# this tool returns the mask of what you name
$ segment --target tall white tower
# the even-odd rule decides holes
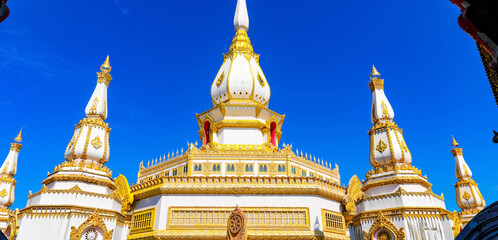
[[[110,128],[105,121],[108,115],[107,106],[107,89],[112,78],[110,74],[111,68],[108,57],[100,67],[101,71],[97,73],[97,84],[85,110],[86,116],[76,126],[72,137],[66,149],[65,154],[66,161],[55,167],[53,173],[48,174],[40,191],[29,195],[26,207],[20,211],[18,240],[46,239],[75,240],[85,239],[92,240],[125,240],[128,230],[128,225],[125,221],[125,214],[131,202],[129,195],[129,187],[125,178],[121,174],[117,179],[112,179],[112,171],[103,165],[109,160],[109,138]]]

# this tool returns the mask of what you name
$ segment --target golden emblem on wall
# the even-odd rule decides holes
[[[91,142],[92,146],[96,149],[98,149],[102,146],[102,142],[100,140],[98,136],[96,136]]]
[[[386,104],[385,104],[383,100],[381,103],[382,114],[382,118],[389,118],[389,112],[388,112]]]
[[[71,240],[78,240],[82,239],[90,232],[95,229],[98,229],[99,231],[95,233],[101,232],[103,236],[98,236],[101,234],[99,234],[95,236],[100,237],[96,239],[111,240],[112,238],[113,233],[114,229],[108,230],[107,230],[105,222],[104,222],[102,217],[99,216],[99,212],[95,211],[88,219],[79,226],[76,228],[75,226],[71,226],[70,239]]]
[[[266,86],[265,85],[265,83],[260,74],[259,72],[257,76],[259,82],[262,87]]]
[[[4,189],[0,191],[0,197],[2,197],[2,198],[6,196],[7,196],[8,192],[7,194],[7,191]]]
[[[466,190],[462,196],[467,202],[470,198],[471,196]]]
[[[376,150],[380,152],[381,153],[383,153],[387,147],[387,145],[381,140],[380,139],[376,147]]]
[[[222,72],[222,73],[216,82],[216,84],[219,88],[222,82],[223,82],[224,76],[224,72]]]
[[[97,97],[93,100],[93,102],[89,112],[91,113],[89,114],[95,114],[96,110],[97,110],[97,106],[98,102],[99,101]]]
[[[244,212],[240,209],[238,205],[237,205],[233,212],[231,214],[228,220],[227,229],[227,240],[247,240],[247,230],[246,232],[247,225],[246,216]]]

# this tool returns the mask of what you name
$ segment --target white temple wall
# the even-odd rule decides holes
[[[96,193],[105,194],[109,194],[113,192],[113,190],[106,186],[99,185],[88,183],[81,181],[55,181],[48,184],[47,185],[48,189],[59,190],[66,190],[71,188],[77,185],[81,190]],[[95,176],[93,175],[88,175],[91,176]]]
[[[120,212],[121,210],[121,205],[113,199],[109,198],[105,198],[101,197],[78,193],[43,193],[30,198],[29,197],[26,207],[40,205],[72,205],[91,208],[95,208],[96,205],[98,208],[103,209],[112,210]]]
[[[156,206],[155,230],[165,230],[167,224],[169,207],[224,207],[233,208],[237,205],[241,207],[305,207],[309,209],[310,230],[322,230],[322,208],[335,212],[342,213],[341,204],[338,202],[317,196],[293,195],[271,195],[267,196],[255,195],[164,195],[153,197],[135,202],[133,206],[134,211],[138,211]]]
[[[251,144],[253,145],[265,143],[266,141],[263,142],[263,138],[261,130],[256,128],[230,128],[226,127],[219,130],[218,135],[218,143],[223,144]]]

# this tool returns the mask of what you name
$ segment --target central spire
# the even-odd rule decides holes
[[[237,29],[242,28],[248,31],[249,27],[249,19],[247,10],[246,1],[244,0],[238,0],[236,10],[234,17],[234,26],[235,30],[239,30]]]
[[[223,55],[223,63],[212,84],[211,91],[211,95],[214,105],[236,101],[256,105],[262,104],[267,107],[270,96],[270,88],[266,78],[259,64],[259,55],[254,53],[252,45],[247,33],[249,26],[249,21],[246,4],[246,0],[238,0],[234,18],[234,26],[236,33],[233,39],[230,47],[228,53]]]

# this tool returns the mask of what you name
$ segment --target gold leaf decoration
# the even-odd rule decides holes
[[[265,85],[265,83],[260,74],[259,72],[257,76],[259,82],[262,87],[266,86]]]
[[[91,142],[91,143],[95,149],[99,149],[102,145],[102,143],[98,136],[96,136]]]
[[[387,145],[381,140],[380,139],[376,147],[376,150],[380,152],[380,153],[384,152],[387,147]]]
[[[224,76],[224,72],[222,72],[222,73],[216,82],[216,84],[219,88],[222,82],[223,82]]]
[[[467,192],[465,191],[463,195],[461,196],[467,201],[470,199],[471,195]]]
[[[2,198],[6,196],[7,196],[7,191],[4,189],[0,191],[0,197],[2,197]]]

